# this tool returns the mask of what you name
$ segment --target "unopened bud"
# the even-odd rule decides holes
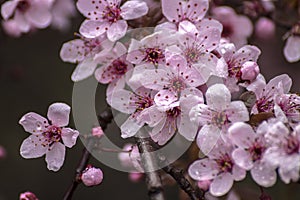
[[[248,61],[246,62],[242,65],[241,71],[242,75],[242,77],[241,75],[242,80],[246,80],[251,82],[256,79],[256,78],[258,75],[260,71],[258,66],[256,62]]]
[[[89,167],[82,173],[81,178],[82,182],[87,186],[93,186],[97,185],[101,183],[103,179],[103,173],[101,169],[93,167]]]

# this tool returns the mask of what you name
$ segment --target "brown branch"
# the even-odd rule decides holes
[[[162,183],[159,175],[156,170],[157,168],[156,164],[157,165],[155,157],[150,153],[154,151],[154,149],[152,145],[151,145],[149,140],[146,138],[137,138],[136,142],[142,159],[142,164],[145,172],[146,178],[146,182],[148,191],[148,195],[151,200],[164,200]]]
[[[71,184],[65,194],[63,198],[65,200],[71,200],[74,193],[79,183],[80,184],[81,182],[81,178],[80,178],[83,171],[87,166],[88,162],[90,158],[90,154],[89,150],[93,147],[96,140],[92,137],[89,137],[87,140],[86,147],[84,147],[81,158],[75,172],[75,176]],[[113,116],[110,108],[108,107],[98,116],[98,120],[101,127],[104,131],[106,129],[108,124],[110,123],[113,118]]]

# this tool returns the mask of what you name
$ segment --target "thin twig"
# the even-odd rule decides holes
[[[157,164],[156,160],[151,152],[153,152],[154,148],[153,147],[150,143],[148,139],[144,138],[138,138],[137,140],[137,144],[142,160],[142,165],[143,165],[146,176],[146,182],[148,191],[148,195],[151,200],[164,200],[163,191],[163,189],[161,179],[158,173],[155,169],[157,169]]]
[[[92,149],[93,146],[95,141],[95,138],[89,137],[87,140],[86,146],[84,147],[82,155],[78,165],[75,172],[75,176],[71,184],[65,194],[63,199],[66,200],[71,200],[74,193],[79,183],[80,184],[81,182],[81,178],[80,178],[83,171],[87,166],[88,162],[90,158],[90,154],[89,150]],[[112,113],[110,108],[109,107],[101,113],[98,117],[98,120],[101,127],[104,131],[107,127],[107,126],[111,121],[113,117]]]

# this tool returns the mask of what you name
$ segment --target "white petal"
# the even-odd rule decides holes
[[[47,7],[45,7],[42,5],[40,6],[30,6],[30,8],[25,14],[26,18],[35,26],[39,28],[45,28],[50,25],[52,16],[51,15],[51,14]]]
[[[210,186],[210,193],[215,196],[221,196],[227,193],[231,188],[233,184],[233,178],[231,174],[229,173],[222,173],[213,180]]]
[[[230,92],[225,85],[221,84],[215,84],[208,88],[206,95],[207,105],[210,106],[218,111],[224,110],[229,104],[231,101],[231,96]]]
[[[191,177],[192,178],[198,181],[214,179],[217,175],[219,171],[218,170],[218,166],[216,162],[207,158],[203,158],[205,159],[198,160],[194,162],[189,166],[188,173]]]
[[[41,135],[32,135],[30,136],[24,140],[20,148],[20,153],[23,158],[37,158],[42,156],[46,153],[48,146],[46,145],[42,145],[42,141],[43,143],[45,140],[45,138]]]
[[[249,119],[249,114],[247,109],[245,105],[242,101],[234,101],[230,103],[228,108],[226,109],[226,113],[228,117],[229,121],[234,122],[248,121]]]
[[[48,120],[45,118],[36,113],[32,112],[26,114],[19,120],[19,124],[21,124],[26,132],[28,132],[34,134],[38,134],[42,133],[46,130],[46,126],[48,126]]]
[[[256,163],[250,172],[252,177],[255,182],[264,187],[269,187],[273,186],[276,182],[276,173],[275,169],[269,166],[264,163],[260,162]]]
[[[204,125],[200,130],[197,137],[197,144],[200,149],[205,155],[209,154],[209,153],[215,146],[220,137],[221,130],[216,126],[212,125]]]
[[[232,174],[235,181],[239,181],[244,179],[246,176],[246,170],[242,168],[238,167],[240,166],[234,165],[233,164]]]
[[[248,154],[250,153],[244,150],[245,149],[238,148],[234,150],[232,154],[232,157],[235,163],[236,164],[242,168],[246,170],[250,170],[253,166],[252,158],[250,154]]]
[[[121,126],[120,128],[121,130],[122,135],[121,136],[122,138],[126,138],[134,136],[144,124],[145,123],[140,123],[135,120],[136,119],[130,116]]]
[[[65,147],[62,143],[58,142],[57,142],[53,144],[50,150],[46,152],[46,157],[45,159],[47,163],[47,168],[50,170],[54,171],[58,171],[61,167],[63,164],[65,157]]]
[[[296,61],[300,60],[300,37],[296,36],[290,36],[287,40],[286,44],[284,48],[284,55],[288,62],[298,62]]]
[[[239,147],[244,148],[249,148],[252,144],[253,143],[255,138],[255,134],[251,126],[245,123],[241,122],[236,122],[230,127],[229,127],[228,131],[229,137],[233,143]]]
[[[70,128],[63,128],[62,131],[62,135],[61,133],[62,140],[65,146],[69,147],[69,148],[73,147],[76,143],[77,137],[79,136],[79,132],[76,130],[74,130]]]
[[[72,81],[77,82],[83,80],[87,78],[93,74],[97,66],[97,63],[90,57],[91,58],[87,58],[78,64],[76,68],[73,72],[71,77]]]
[[[142,1],[126,1],[121,7],[121,11],[120,15],[124,18],[122,19],[128,20],[135,19],[140,17],[148,13],[148,7],[146,3]]]
[[[4,20],[6,20],[12,16],[14,11],[15,11],[16,7],[18,3],[18,1],[6,1],[6,2],[2,4],[1,9],[1,14]]]
[[[68,125],[69,121],[70,110],[71,108],[67,104],[63,103],[53,103],[53,104],[49,106],[47,115],[49,120],[51,120],[52,124],[57,126],[62,127]]]
[[[128,26],[126,21],[124,20],[120,20],[114,23],[108,28],[107,32],[107,36],[109,40],[114,42],[115,41],[119,40],[120,39],[124,36],[125,36],[127,29]]]
[[[107,31],[110,26],[109,23],[105,22],[96,21],[92,20],[85,20],[81,25],[79,30],[80,34],[81,34],[85,37],[90,38],[94,38],[99,36],[105,32]]]

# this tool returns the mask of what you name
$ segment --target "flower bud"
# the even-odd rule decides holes
[[[199,188],[205,191],[208,191],[210,186],[211,182],[210,180],[205,180],[203,181],[198,181],[197,184]]]
[[[258,66],[256,62],[248,61],[246,62],[242,65],[241,69],[242,77],[241,75],[242,80],[246,80],[251,82],[251,81],[255,80],[260,71]]]
[[[28,192],[21,193],[19,199],[22,200],[38,200],[38,199],[35,195],[34,193],[27,191]]]
[[[255,32],[256,36],[262,39],[267,39],[273,36],[274,36],[275,32],[275,25],[273,21],[267,18],[263,17],[262,17],[256,22],[255,27]]]
[[[98,127],[94,127],[92,130],[92,135],[96,137],[101,138],[104,134],[104,133],[101,127],[99,125]]]
[[[128,175],[130,181],[134,182],[135,183],[140,182],[143,178],[143,176],[144,178],[143,173],[134,172],[130,172]]]
[[[93,186],[97,185],[101,183],[103,179],[103,173],[101,169],[93,167],[89,167],[82,173],[81,178],[82,182],[87,186]]]

